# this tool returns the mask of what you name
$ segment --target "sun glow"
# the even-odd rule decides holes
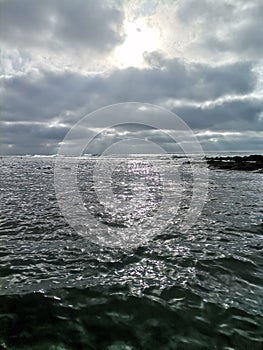
[[[133,66],[134,67],[142,67],[144,64],[144,58],[143,56],[144,52],[150,52],[158,49],[160,42],[160,32],[157,27],[153,27],[148,25],[145,19],[139,19],[133,22],[127,22],[125,25],[125,31],[126,39],[122,45],[118,47],[115,51],[115,55],[116,59],[120,66],[125,67]]]

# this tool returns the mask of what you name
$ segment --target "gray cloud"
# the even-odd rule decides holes
[[[256,81],[255,77],[251,70],[251,63],[243,63],[229,64],[213,67],[202,64],[188,64],[175,59],[163,61],[164,67],[142,69],[130,68],[122,70],[116,70],[107,76],[99,75],[93,75],[87,76],[75,73],[55,73],[44,71],[40,74],[31,74],[4,79],[2,84],[4,88],[3,96],[4,106],[2,119],[8,121],[18,120],[23,121],[35,120],[42,121],[52,120],[67,110],[72,111],[68,116],[64,115],[62,122],[69,122],[74,117],[74,113],[78,108],[86,106],[86,113],[104,105],[128,101],[135,101],[155,103],[168,99],[191,99],[195,101],[204,101],[214,99],[226,95],[237,94],[247,94],[253,91]]]
[[[213,67],[205,64],[186,63],[177,59],[166,60],[163,60],[161,68],[152,68],[141,70],[133,68],[114,72],[111,77],[112,81],[112,86],[120,97],[127,100],[131,97],[140,101],[156,101],[162,97],[169,98],[185,98],[202,101],[203,100],[216,98],[225,94],[237,94],[248,93],[253,90],[255,82],[255,77],[251,70],[252,64],[248,62],[231,64],[225,64]]]
[[[263,100],[260,94],[260,77],[255,69],[260,67],[263,47],[262,17],[263,13],[263,4],[261,0],[246,1],[240,0],[235,1],[189,0],[178,1],[175,5],[167,1],[167,6],[171,11],[172,23],[190,31],[190,45],[182,45],[182,57],[178,58],[172,54],[180,35],[172,42],[170,51],[164,46],[157,51],[144,53],[145,67],[120,69],[112,64],[106,72],[89,72],[89,64],[82,70],[76,57],[80,53],[83,60],[96,57],[105,58],[105,66],[112,59],[107,55],[124,40],[122,27],[125,16],[125,4],[120,7],[121,2],[84,0],[70,1],[47,0],[42,2],[31,0],[0,0],[1,11],[0,35],[7,58],[12,64],[11,74],[1,76],[1,95],[2,145],[1,152],[4,154],[55,153],[59,144],[71,126],[86,114],[109,104],[130,101],[146,102],[166,106],[178,106],[172,109],[196,131],[205,130],[219,133],[215,137],[204,134],[199,137],[205,148],[261,148],[262,140],[254,134],[263,130]],[[128,135],[136,135],[154,142],[165,145],[171,150],[169,142],[164,136],[142,127],[129,131]],[[122,128],[117,128],[113,133],[98,137],[93,145],[93,150],[101,150],[101,147],[120,140],[118,133]],[[63,55],[71,58],[74,56],[72,64],[56,70]],[[151,113],[144,112],[140,117],[145,124],[151,121]],[[154,11],[159,2],[155,0],[155,5],[151,6],[151,15],[158,16]],[[170,22],[170,28],[166,28],[164,22],[162,29],[174,32],[173,26]],[[34,60],[34,53],[39,54],[39,66]],[[221,134],[226,131],[240,132],[240,134]],[[147,5],[144,1],[144,15],[147,15]],[[25,69],[26,63],[33,62],[29,69]],[[52,67],[52,59],[58,60]],[[169,129],[169,125],[164,125],[163,129]],[[45,62],[45,55],[51,55]],[[110,113],[104,118],[110,119]],[[93,132],[91,123],[89,132]]]
[[[58,146],[58,142],[63,139],[69,129],[65,127],[49,127],[46,125],[36,123],[16,124],[18,123],[6,124],[2,123],[0,126],[2,135],[1,140],[1,147],[0,149],[2,154],[11,155],[38,154],[52,154],[56,153]]]
[[[66,0],[61,1],[55,0],[36,1],[34,0],[2,0],[1,4],[0,39],[9,45],[24,49],[32,47],[40,48],[43,47],[53,50],[65,51],[77,49],[101,52],[110,50],[123,40],[121,28],[123,19],[123,13],[115,7],[110,6],[109,2],[104,2],[89,0],[78,0],[74,1]]]
[[[244,101],[227,101],[221,104],[211,107],[203,108],[205,107],[191,107],[183,106],[175,108],[174,112],[178,113],[188,124],[192,129],[201,129],[206,128],[214,130],[220,130],[224,131],[229,130],[243,131],[248,130],[263,130],[263,120],[261,117],[263,110],[263,100],[252,99]]]
[[[253,57],[257,59],[262,52],[263,48],[263,28],[262,24],[263,8],[263,2],[259,0],[248,1],[240,0],[233,1],[229,0],[218,1],[206,0],[187,0],[183,1],[179,1],[176,13],[176,19],[187,25],[191,26],[198,29],[198,33],[194,44],[196,48],[203,49],[209,54],[213,53],[218,55],[225,52],[230,53],[234,53],[241,57],[251,58]]]

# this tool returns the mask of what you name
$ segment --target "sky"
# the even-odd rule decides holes
[[[68,131],[87,114],[112,104],[128,102],[138,102],[157,105],[175,113],[192,129],[205,151],[252,150],[263,150],[263,0],[133,0],[97,0],[47,0],[43,1],[27,0],[0,0],[0,31],[1,53],[0,89],[1,115],[1,144],[0,151],[2,155],[56,154]],[[122,127],[112,127],[109,132],[101,132],[91,123],[84,129],[88,136],[98,134],[89,151],[96,153],[103,152],[109,145],[120,140]],[[131,111],[125,136],[138,137],[156,143],[170,152],[174,150],[171,142],[165,138],[163,133],[147,127],[133,127]],[[141,124],[151,125],[151,112],[141,116]],[[159,118],[163,121],[162,130],[169,130],[169,126],[161,112]],[[112,118],[110,110],[104,114],[109,126]]]

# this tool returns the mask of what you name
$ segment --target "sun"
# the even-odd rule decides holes
[[[115,58],[117,63],[122,67],[143,67],[144,63],[144,58],[143,56],[144,52],[149,52],[157,50],[159,48],[160,40],[160,32],[157,27],[153,27],[148,25],[146,19],[139,19],[133,22],[125,22],[125,34],[126,38],[123,44],[115,49]]]

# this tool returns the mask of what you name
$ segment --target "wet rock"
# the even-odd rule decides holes
[[[206,159],[208,164],[210,168],[214,168],[228,170],[254,171],[263,170],[263,156],[261,155],[249,155],[251,156],[246,156],[240,157],[242,156],[226,157],[219,157],[211,158],[207,157]]]

